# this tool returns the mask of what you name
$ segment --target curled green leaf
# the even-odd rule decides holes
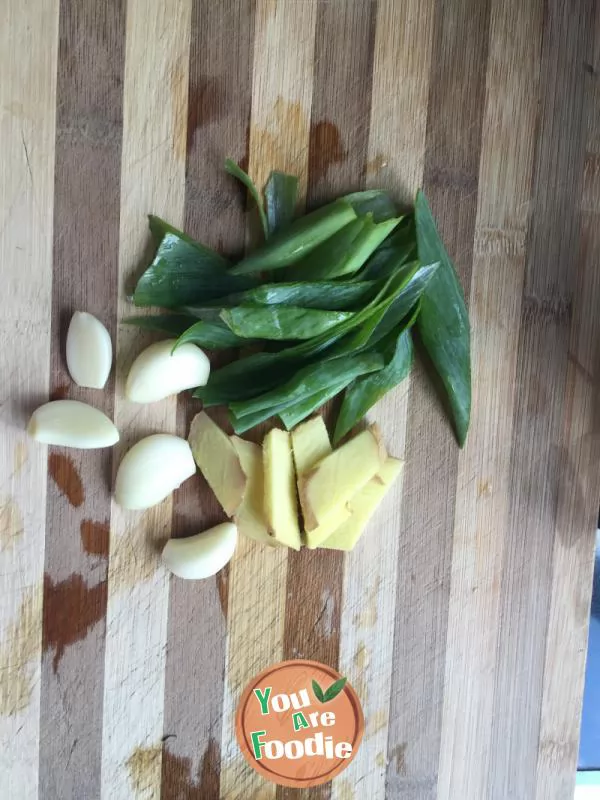
[[[255,250],[229,271],[235,276],[246,275],[286,267],[297,262],[348,223],[357,217],[351,205],[341,201],[337,201],[295,220],[285,229],[276,233],[260,247]]]
[[[356,212],[359,216],[371,214],[375,222],[378,223],[398,216],[398,210],[396,205],[390,196],[386,191],[377,189],[370,189],[352,193],[344,196],[343,199],[352,205]]]
[[[181,345],[185,343],[192,343],[207,349],[218,350],[239,347],[248,343],[248,339],[243,339],[239,337],[234,333],[220,320],[214,321],[207,321],[201,320],[196,322],[181,334],[173,348],[173,352]]]
[[[366,376],[357,378],[346,390],[335,428],[333,439],[335,444],[357,424],[377,401],[406,378],[410,371],[413,360],[413,347],[410,329],[405,329],[398,336],[391,352],[386,353],[386,364],[381,370]]]
[[[240,305],[277,305],[330,310],[340,310],[353,309],[368,302],[372,297],[378,285],[376,281],[346,282],[334,281],[299,282],[271,283],[228,296],[219,300],[219,305],[224,308]]]
[[[415,217],[419,258],[425,263],[436,261],[441,265],[421,298],[421,310],[417,322],[417,327],[421,340],[442,383],[451,411],[457,439],[460,446],[464,445],[470,420],[471,398],[470,327],[463,292],[453,265],[439,235],[431,210],[423,192],[419,191],[416,198]]]
[[[242,402],[231,402],[230,408],[238,418],[257,411],[286,402],[290,404],[297,402],[321,390],[325,387],[348,378],[350,379],[382,368],[386,362],[379,353],[364,353],[359,355],[333,359],[308,365],[300,370],[291,378],[274,389],[258,396]]]
[[[185,314],[163,314],[159,315],[138,316],[125,318],[122,322],[147,330],[157,331],[165,333],[171,336],[179,337],[182,333],[195,323],[195,318]]]
[[[225,170],[231,175],[237,179],[245,186],[252,198],[257,208],[265,239],[269,236],[269,227],[261,195],[254,183],[247,173],[237,164],[233,160],[228,158],[225,162]]]
[[[163,237],[153,261],[139,279],[133,297],[134,303],[139,306],[159,306],[165,308],[173,308],[205,302],[236,291],[242,291],[256,285],[256,281],[250,278],[233,276],[228,268],[229,262],[213,250],[183,238],[178,234],[169,232]]]
[[[271,340],[306,340],[318,335],[351,318],[353,313],[349,312],[299,308],[291,306],[269,306],[259,307],[239,306],[221,311],[221,318],[238,337]]]
[[[298,198],[299,181],[297,177],[276,171],[272,171],[265,187],[264,195],[265,195],[266,214],[269,236],[288,227],[295,215]]]
[[[309,254],[291,269],[286,271],[286,277],[296,280],[329,280],[355,274],[379,246],[400,222],[400,218],[394,218],[375,224],[371,213],[352,221]]]

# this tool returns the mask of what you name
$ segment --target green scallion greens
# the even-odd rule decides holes
[[[194,393],[206,406],[227,405],[233,428],[238,434],[276,416],[289,430],[343,391],[344,396],[334,433],[335,443],[348,433],[377,401],[407,377],[414,359],[413,334],[416,329],[444,389],[459,445],[464,443],[469,423],[471,392],[469,320],[460,283],[437,229],[424,193],[418,192],[414,209],[401,216],[395,202],[385,190],[370,190],[351,193],[307,214],[297,217],[299,179],[274,170],[262,192],[239,166],[228,159],[225,169],[244,184],[258,209],[265,240],[235,264],[157,217],[149,217],[151,232],[157,244],[156,256],[138,281],[132,300],[137,306],[156,306],[170,312],[131,318],[124,321],[177,338],[174,349],[186,342],[211,350],[251,347],[253,351],[212,371],[206,386],[198,387]]]

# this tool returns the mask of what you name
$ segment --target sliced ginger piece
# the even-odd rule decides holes
[[[314,467],[299,478],[299,492],[307,530],[313,530],[322,524],[330,523],[333,512],[342,507],[372,478],[377,474],[388,457],[377,426],[373,425],[327,456]]]
[[[328,433],[323,418],[318,416],[294,428],[292,432],[292,442],[297,475],[300,477],[311,470],[321,461],[332,453],[332,449]],[[350,512],[344,505],[333,511],[328,517],[326,521],[311,530],[305,523],[305,543],[311,549],[318,546],[349,518]],[[306,514],[302,505],[303,512],[306,522]],[[303,499],[300,493],[301,504]]]
[[[238,528],[239,533],[253,540],[273,546],[278,542],[269,534],[264,509],[264,477],[262,448],[253,442],[247,441],[237,436],[232,436],[231,441],[239,457],[241,465],[247,479],[246,491],[242,502],[234,516],[234,521]]]
[[[196,463],[226,514],[231,518],[241,505],[247,486],[247,478],[241,464],[238,454],[229,437],[205,412],[201,412],[193,418],[188,439]]]
[[[348,520],[341,524],[330,537],[323,542],[322,548],[349,551],[353,549],[360,538],[374,513],[402,470],[403,462],[397,459],[389,457],[378,472],[347,504],[351,514]]]
[[[326,426],[321,416],[316,416],[296,427],[291,433],[293,452],[297,475],[300,476],[312,469],[319,462],[333,452]]]
[[[264,486],[264,506],[269,532],[277,541],[299,551],[302,544],[298,519],[298,510],[295,473],[290,434],[284,430],[272,429],[265,437],[263,444]]]

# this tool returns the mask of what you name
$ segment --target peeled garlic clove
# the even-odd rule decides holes
[[[186,538],[169,540],[163,549],[162,558],[164,563],[169,570],[179,577],[189,579],[200,579],[213,576],[225,566],[233,556],[237,544],[238,534],[236,526],[231,523],[223,523],[205,532]]]
[[[112,344],[109,332],[106,328],[96,317],[86,312],[75,312],[72,317],[67,336],[66,345],[66,358],[68,370],[72,378],[79,386],[91,388],[103,388],[108,380],[112,363]]]
[[[189,444],[185,439],[170,434],[155,434],[142,439],[125,454],[117,471],[115,487],[115,501],[123,508],[134,510],[146,509],[159,503],[167,497],[187,479],[195,473],[196,467]]]
[[[85,403],[73,400],[58,400],[45,403],[34,412],[27,426],[27,431],[33,439],[47,444],[86,449],[102,448],[114,445],[119,439],[119,432],[111,420],[101,411]]]
[[[177,340],[169,339],[153,344],[141,352],[132,365],[127,379],[125,392],[128,399],[134,402],[143,403],[155,402],[182,391],[206,384],[210,373],[210,363],[203,350],[190,343],[181,344],[172,354],[172,350]]]

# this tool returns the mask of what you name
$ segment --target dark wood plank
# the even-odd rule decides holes
[[[403,531],[400,549],[394,640],[394,664],[402,665],[393,673],[389,716],[387,794],[409,798],[435,798],[439,757],[447,623],[458,450],[452,431],[421,366],[414,371],[410,389],[406,447],[407,457],[403,489]],[[468,297],[470,282],[488,42],[489,2],[466,1],[460,4],[439,3],[434,27],[426,144],[424,188],[439,223],[440,232],[454,261]]]
[[[545,645],[552,583],[552,559],[561,477],[566,466],[559,446],[564,410],[569,339],[576,283],[580,222],[579,202],[584,164],[584,84],[586,76],[582,56],[589,48],[593,3],[588,0],[573,3],[557,0],[547,3],[541,59],[541,104],[536,153],[533,195],[516,377],[517,393],[512,444],[509,530],[513,532],[505,548],[499,612],[505,626],[498,645],[498,673],[494,698],[493,762],[489,777],[490,797],[535,796],[536,766],[539,742]],[[516,729],[519,736],[506,735]]]
[[[242,162],[247,154],[251,96],[254,0],[230,0],[217,4],[201,0],[195,0],[192,7],[188,112],[185,230],[204,242],[225,252],[241,252],[244,243],[245,201],[243,191],[223,169],[225,157]],[[227,626],[227,592],[228,572],[227,567],[212,580],[194,582],[173,579],[171,583],[165,693],[165,735],[170,737],[163,745],[162,797],[185,797],[219,798],[220,753]],[[224,514],[203,479],[198,474],[175,494],[173,516],[173,536],[184,536],[197,533],[223,520]],[[202,406],[186,397],[178,401],[178,434],[186,437],[192,417]],[[226,424],[226,413],[216,412],[219,424]]]
[[[61,2],[58,70],[52,314],[51,395],[83,400],[112,415],[114,386],[112,377],[105,391],[82,390],[70,381],[64,361],[65,334],[73,310],[86,310],[96,315],[115,337],[119,230],[119,207],[125,19],[125,3],[117,0],[102,4]],[[45,563],[40,740],[40,784],[46,797],[74,798],[100,795],[104,655],[111,451],[64,451],[50,448]]]
[[[308,207],[318,205],[341,194],[363,187],[366,171],[370,110],[373,46],[376,12],[376,3],[352,0],[339,4],[333,4],[325,0],[318,5],[316,26],[314,79],[309,152]],[[304,549],[299,552],[289,551],[288,559],[286,614],[284,634],[284,659],[308,658],[338,667],[344,553],[322,549],[314,551]],[[330,797],[332,787],[327,784],[307,791],[279,787],[277,793],[279,800],[303,796],[318,800]]]

